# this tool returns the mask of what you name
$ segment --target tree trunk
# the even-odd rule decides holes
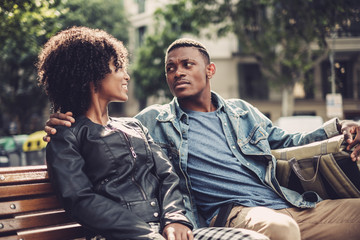
[[[282,94],[282,116],[284,117],[288,116],[292,116],[294,112],[294,103],[295,103],[293,91],[294,87],[293,85],[287,85],[283,87]]]
[[[142,110],[147,106],[147,98],[140,98],[142,99],[138,99],[139,103],[139,109]]]

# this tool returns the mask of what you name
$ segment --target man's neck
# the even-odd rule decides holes
[[[204,101],[197,101],[193,99],[178,99],[179,104],[182,109],[185,109],[193,111],[204,112],[212,112],[216,110],[216,107],[212,102],[210,97],[208,100]]]

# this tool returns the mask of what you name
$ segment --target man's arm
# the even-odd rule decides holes
[[[71,124],[75,122],[75,119],[71,116],[73,116],[72,112],[67,112],[65,113],[55,113],[51,114],[49,119],[47,120],[45,125],[44,130],[44,131],[48,134],[44,136],[43,139],[46,142],[50,142],[51,140],[51,135],[57,134],[56,133],[56,129],[53,127],[56,126],[61,125],[69,127],[71,126]]]
[[[344,134],[345,141],[350,145],[346,148],[349,150],[354,147],[353,151],[351,154],[351,158],[354,162],[360,160],[360,124],[354,121],[348,120],[343,120],[338,122],[338,126],[337,126],[339,133]],[[66,113],[57,113],[51,114],[49,119],[47,121],[44,129],[47,135],[43,137],[43,141],[50,142],[52,135],[56,133],[56,129],[52,127],[59,125],[69,126],[76,121],[72,116],[71,111]]]

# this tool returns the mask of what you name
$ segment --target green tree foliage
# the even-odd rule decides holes
[[[92,28],[98,28],[104,30],[108,32],[118,39],[126,43],[128,42],[128,31],[127,27],[129,23],[125,15],[125,13],[122,0],[62,0],[63,4],[63,14],[59,17],[58,21],[62,23],[62,29],[64,29],[73,26],[86,26]]]
[[[316,64],[328,57],[329,47],[326,40],[332,32],[350,27],[352,18],[358,13],[354,10],[358,4],[355,0],[291,0],[242,0],[236,1],[226,0],[222,1],[212,0],[180,0],[168,6],[159,12],[167,27],[171,25],[172,29],[177,31],[179,35],[185,33],[200,34],[202,29],[211,27],[211,31],[205,31],[209,36],[213,35],[223,37],[230,33],[236,34],[239,42],[239,53],[253,56],[257,59],[264,77],[274,86],[279,86],[291,93],[295,82],[302,81],[312,68]],[[316,51],[311,47],[317,45]],[[136,71],[142,71],[139,67]],[[136,79],[136,81],[147,81]],[[164,34],[169,34],[165,30]]]
[[[164,67],[164,62],[165,50],[170,43],[175,40],[179,36],[175,33],[168,32],[156,35],[151,35],[147,36],[142,46],[138,50],[136,56],[136,60],[132,66],[132,77],[135,82],[135,87],[134,91],[135,95],[139,101],[140,109],[146,107],[147,98],[150,96],[156,96],[161,92],[158,90],[165,90],[166,96],[169,97],[172,95],[167,90],[167,86]]]
[[[22,0],[14,1],[6,0],[1,2],[0,9],[0,79],[1,83],[0,94],[0,117],[7,117],[8,121],[13,121],[17,123],[19,132],[26,132],[31,130],[30,121],[32,113],[40,113],[47,101],[42,92],[36,85],[36,75],[34,64],[39,50],[39,46],[57,29],[47,23],[59,14],[54,7],[60,2],[54,1],[44,1]],[[5,121],[4,125],[8,124]]]
[[[199,28],[192,23],[193,14],[192,10],[187,8],[186,1],[181,0],[174,4],[166,5],[163,9],[159,9],[155,12],[156,28],[154,34],[148,34],[141,46],[137,49],[135,61],[132,66],[132,79],[136,82],[135,95],[140,103],[140,109],[146,107],[147,98],[151,96],[157,96],[163,91],[167,97],[172,97],[172,96],[167,86],[165,74],[164,61],[165,53],[167,48],[170,44],[184,33],[188,33],[199,34]]]
[[[345,0],[341,1],[333,0],[242,0],[238,1],[190,0],[189,4],[194,14],[192,19],[196,24],[204,27],[212,24],[217,26],[217,36],[224,36],[231,31],[239,39],[240,53],[255,56],[259,63],[264,77],[273,85],[283,88],[283,115],[291,115],[293,110],[293,100],[292,91],[296,82],[303,81],[313,66],[328,57],[329,47],[326,40],[333,31],[349,27],[351,23],[350,19],[357,14],[354,10],[358,4],[353,0]],[[314,51],[312,44],[317,44],[318,50]]]
[[[105,30],[126,43],[128,41],[127,22],[125,15],[122,1],[100,0],[16,0],[4,0],[0,4],[0,79],[2,86],[0,89],[0,118],[5,119],[3,128],[11,121],[17,122],[18,128],[18,133],[29,133],[35,130],[39,130],[31,124],[31,118],[35,113],[40,117],[48,101],[42,90],[37,85],[37,81],[35,64],[39,51],[48,38],[60,30],[75,25],[79,25],[95,28],[100,28]],[[42,129],[43,122],[39,125]]]
[[[329,49],[326,39],[334,29],[342,27],[346,23],[352,13],[353,8],[355,1],[349,0],[340,1],[332,0],[309,0],[305,1],[299,0],[288,1],[284,0],[225,1],[221,4],[213,1],[192,0],[194,6],[202,12],[210,16],[209,21],[218,25],[218,35],[222,36],[230,31],[236,34],[240,42],[241,52],[254,55],[258,58],[264,73],[269,79],[281,84],[289,84],[291,85],[299,79],[303,79],[305,73],[312,67],[319,57],[321,60],[326,57]],[[319,51],[312,51],[311,46],[314,43],[318,45]],[[216,14],[215,9],[221,14]]]

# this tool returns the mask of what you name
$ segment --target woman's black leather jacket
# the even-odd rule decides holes
[[[152,239],[151,230],[148,222],[161,222],[161,228],[170,223],[176,222],[184,224],[191,228],[191,224],[184,215],[183,200],[178,188],[178,177],[174,172],[170,163],[159,147],[153,143],[152,139],[147,133],[147,129],[142,126],[138,120],[131,118],[111,118],[109,123],[106,127],[94,123],[86,117],[82,116],[77,118],[75,124],[70,128],[62,126],[56,127],[57,131],[47,146],[46,155],[50,178],[66,209],[76,221],[95,232],[109,239]]]

